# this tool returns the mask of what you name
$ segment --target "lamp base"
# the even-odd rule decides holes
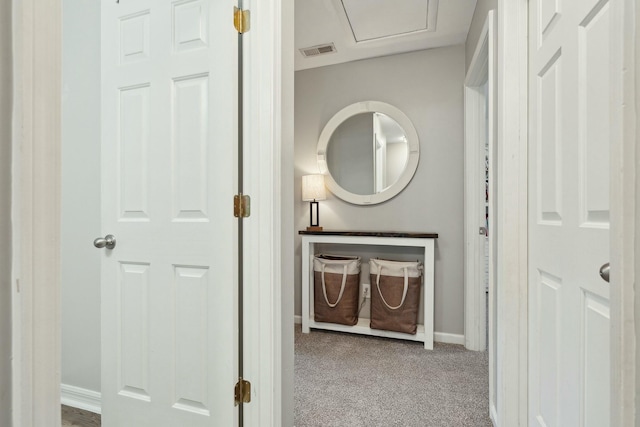
[[[309,226],[305,229],[308,231],[322,231],[323,229],[323,227],[321,226]]]

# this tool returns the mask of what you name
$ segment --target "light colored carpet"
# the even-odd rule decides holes
[[[488,353],[466,351],[463,346],[436,343],[433,351],[424,350],[421,343],[315,330],[302,335],[300,326],[296,324],[295,343],[295,427],[365,427],[380,426],[429,427],[464,426],[483,427],[492,425],[488,415]]]
[[[101,416],[98,414],[64,405],[62,405],[62,427],[72,426],[75,427],[101,427]]]

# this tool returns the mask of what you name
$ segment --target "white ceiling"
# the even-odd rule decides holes
[[[465,42],[477,0],[297,0],[295,4],[295,70],[301,70],[369,58],[450,45],[460,44]],[[299,49],[321,45],[333,42],[337,52],[304,58]]]

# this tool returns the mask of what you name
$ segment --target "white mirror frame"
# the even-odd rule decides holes
[[[409,184],[417,169],[419,158],[419,141],[417,132],[411,121],[401,110],[387,103],[376,101],[362,101],[345,107],[333,116],[325,126],[320,136],[317,148],[317,159],[320,172],[325,175],[325,184],[334,195],[347,202],[359,205],[365,205],[382,203],[396,196]],[[406,166],[402,174],[396,182],[379,193],[367,195],[355,194],[344,189],[335,181],[328,169],[326,158],[326,153],[329,142],[334,131],[346,120],[355,115],[370,112],[377,112],[385,114],[396,121],[404,130],[407,138],[408,150],[408,157]]]

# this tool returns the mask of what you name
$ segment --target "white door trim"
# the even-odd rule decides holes
[[[527,113],[528,15],[528,0],[498,0],[497,56],[497,169],[495,175],[497,204],[495,215],[498,224],[496,228],[496,249],[497,349],[497,376],[496,380],[497,406],[492,416],[495,426],[527,426],[527,344],[528,340],[527,309],[527,141],[528,117]]]
[[[13,360],[18,363],[13,367],[13,419],[16,426],[48,425],[60,419],[60,291],[59,263],[60,221],[60,153],[61,131],[61,0],[14,0],[13,22],[15,71],[14,96],[14,115],[15,135],[20,144],[14,143],[12,198],[13,265],[13,314],[12,332],[14,337]]]
[[[483,172],[480,168],[482,162],[480,146],[484,147],[484,135],[480,136],[486,130],[490,152],[494,151],[494,128],[495,106],[494,98],[495,82],[495,40],[494,17],[495,12],[491,9],[488,13],[471,61],[465,80],[464,94],[465,112],[465,192],[464,196],[465,204],[465,325],[464,333],[465,347],[470,350],[481,351],[487,349],[486,330],[488,320],[484,276],[484,264],[481,260],[485,249],[478,246],[478,237],[479,227],[485,224],[478,222],[478,212],[484,211],[485,206],[478,201],[484,198],[484,179],[479,179]],[[488,86],[487,96],[482,91],[485,82]],[[494,237],[492,231],[488,238]],[[489,209],[493,213],[493,206]]]
[[[640,360],[637,348],[638,337],[635,332],[640,330],[640,317],[636,315],[640,307],[640,284],[636,283],[640,274],[640,212],[639,204],[640,178],[637,167],[640,163],[640,150],[636,147],[640,136],[640,109],[638,105],[638,89],[640,85],[640,31],[640,9],[634,0],[620,0],[613,4],[611,29],[624,28],[622,32],[614,30],[611,42],[612,63],[623,75],[621,85],[613,88],[612,111],[618,112],[612,116],[622,119],[611,123],[611,172],[611,198],[619,202],[611,205],[611,281],[610,285],[611,319],[611,425],[637,425],[640,419],[636,412],[638,375],[640,371]]]
[[[244,297],[244,377],[252,383],[252,402],[244,405],[245,426],[283,426],[282,420],[288,418],[281,410],[283,398],[282,339],[283,322],[289,323],[292,331],[292,320],[282,317],[283,294],[281,254],[283,249],[282,238],[282,198],[281,189],[283,137],[288,131],[287,126],[292,126],[292,111],[283,111],[283,104],[287,104],[286,94],[293,94],[293,80],[288,71],[282,69],[283,57],[289,58],[293,65],[293,50],[282,52],[283,34],[293,22],[293,7],[282,0],[245,1],[244,7],[251,12],[251,30],[243,35],[245,70],[245,104],[244,190],[252,199],[251,216],[244,220],[244,242],[245,248],[244,271],[245,282]]]
[[[14,58],[16,70],[14,88],[14,127],[19,145],[14,145],[13,174],[13,277],[20,280],[20,294],[14,286],[12,334],[14,338],[13,393],[14,425],[24,427],[60,424],[60,288],[59,265],[60,216],[61,62],[62,55],[61,34],[62,27],[61,0],[14,0]],[[280,221],[280,141],[282,117],[290,124],[289,112],[283,112],[279,91],[282,85],[294,84],[292,78],[281,83],[282,44],[281,34],[283,26],[292,21],[292,7],[283,5],[282,0],[263,0],[254,4],[250,46],[245,57],[252,65],[246,73],[247,113],[247,130],[251,129],[246,142],[245,153],[254,153],[247,157],[246,186],[254,197],[253,214],[247,221],[245,240],[247,258],[251,259],[246,268],[247,282],[245,293],[252,296],[245,311],[247,367],[245,376],[255,384],[251,403],[245,406],[248,425],[281,425],[281,309],[280,252],[281,248]],[[281,19],[285,11],[289,20]]]

